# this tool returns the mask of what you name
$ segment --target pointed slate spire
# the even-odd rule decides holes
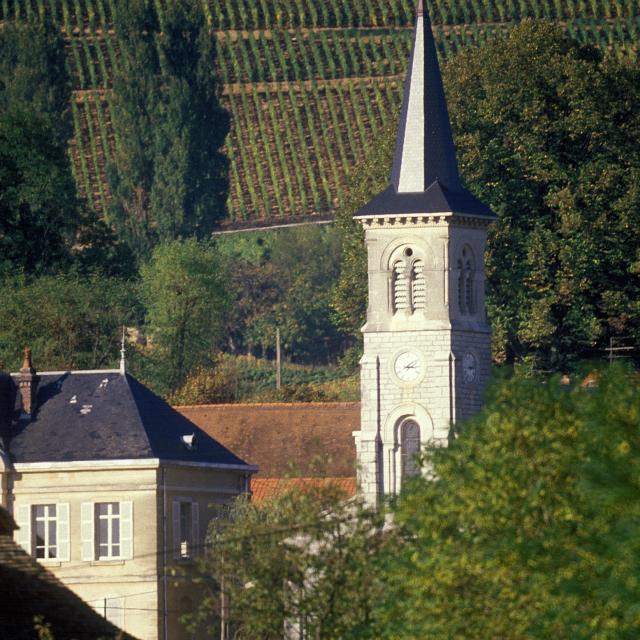
[[[443,86],[428,12],[424,10],[423,1],[419,0],[417,8],[414,44],[404,89],[404,98],[392,173],[392,183],[398,193],[412,193],[424,191],[437,179],[445,187],[453,191],[461,190],[455,151]]]
[[[391,185],[356,213],[356,218],[382,215],[445,212],[452,212],[482,216],[495,217],[494,213],[465,189],[461,184],[445,95],[429,16],[422,0],[418,0],[413,47],[404,88],[404,97],[391,176]]]

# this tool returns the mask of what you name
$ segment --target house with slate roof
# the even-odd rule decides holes
[[[0,637],[4,640],[33,640],[35,636],[35,625],[38,620],[45,621],[56,640],[96,640],[96,638],[128,640],[134,640],[130,635],[124,634],[64,585],[40,563],[25,552],[13,539],[13,532],[18,528],[6,510],[0,506],[0,603]]]
[[[0,434],[2,438],[0,473],[2,504],[13,514],[18,526],[14,540],[30,555],[111,622],[139,639],[150,640],[187,637],[178,618],[198,604],[187,573],[203,547],[208,522],[237,495],[249,492],[251,475],[257,471],[159,398],[124,370],[76,371],[37,373],[27,348],[20,373],[0,376]],[[178,566],[183,579],[170,577]]]

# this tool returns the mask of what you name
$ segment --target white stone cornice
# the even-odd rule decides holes
[[[417,228],[439,226],[463,226],[469,228],[486,228],[494,220],[486,217],[449,212],[439,212],[437,213],[403,214],[379,216],[374,215],[358,217],[358,222],[366,229],[395,228],[402,227]]]

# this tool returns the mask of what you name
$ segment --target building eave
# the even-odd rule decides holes
[[[12,465],[16,472],[73,471],[117,470],[136,469],[156,469],[161,467],[176,466],[215,469],[227,471],[241,471],[245,473],[255,473],[260,469],[254,465],[247,465],[229,464],[201,461],[192,461],[152,458],[136,459],[94,460],[59,461],[25,462],[16,462]]]

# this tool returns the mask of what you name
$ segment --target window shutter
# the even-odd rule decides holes
[[[22,504],[17,506],[15,513],[16,519],[16,523],[19,527],[15,533],[15,541],[30,555],[32,554],[31,543],[31,520],[30,515],[31,509],[29,504]]]
[[[104,600],[103,609],[105,618],[114,625],[120,628],[124,628],[124,612],[125,608],[124,601],[124,597],[115,596],[105,597]]]
[[[173,558],[178,560],[181,556],[181,541],[180,518],[180,501],[173,501],[172,522]]]
[[[70,542],[69,519],[69,503],[59,503],[56,510],[57,518],[57,540],[58,560],[63,561],[70,561]]]
[[[189,550],[190,556],[193,558],[197,556],[200,550],[199,516],[199,505],[196,501],[191,503],[192,517],[192,549]]]
[[[95,559],[94,542],[94,522],[95,516],[93,503],[81,503],[81,559],[84,561],[90,561]]]
[[[133,559],[133,506],[131,501],[126,501],[124,502],[120,502],[120,523],[121,545],[121,556],[126,559]]]

